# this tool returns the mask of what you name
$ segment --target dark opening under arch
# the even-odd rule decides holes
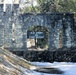
[[[28,50],[47,50],[48,48],[48,29],[46,27],[40,26],[32,26],[28,28],[27,33],[27,46]]]

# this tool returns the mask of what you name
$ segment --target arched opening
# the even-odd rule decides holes
[[[27,46],[28,50],[47,50],[48,48],[48,29],[46,27],[40,26],[31,26],[33,27],[29,27],[27,31]]]

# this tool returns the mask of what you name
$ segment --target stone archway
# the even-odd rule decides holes
[[[74,19],[73,18],[73,14],[67,13],[63,14],[65,13],[40,13],[35,15],[30,13],[20,14],[15,17],[14,15],[14,18],[15,18],[13,22],[15,24],[14,35],[14,39],[15,39],[13,43],[12,40],[12,22],[10,21],[10,17],[12,17],[13,15],[12,16],[8,16],[7,13],[3,16],[3,15],[0,16],[4,18],[1,18],[2,22],[1,20],[1,26],[0,24],[1,28],[1,31],[0,36],[1,34],[0,39],[1,37],[0,43],[1,41],[0,45],[2,45],[0,46],[5,45],[6,48],[11,48],[17,50],[17,49],[20,50],[18,49],[25,51],[23,50],[27,50],[27,31],[29,27],[35,26],[39,26],[46,27],[48,30],[48,35],[49,33],[48,38],[48,49],[51,50],[56,49],[54,48],[59,48],[59,44],[59,39],[61,39],[61,38],[58,37],[61,36],[61,35],[59,35],[61,29],[63,33],[63,35],[62,33],[62,41],[61,40],[62,44],[60,44],[60,47],[69,47],[73,46],[73,40],[74,42],[73,38],[75,38],[71,35],[73,35],[73,23]],[[14,43],[14,47],[13,45]]]
[[[23,19],[24,21],[23,29],[23,33],[25,37],[22,37],[26,39],[25,40],[23,43],[24,46],[22,46],[27,48],[27,32],[29,28],[30,27],[34,26],[38,26],[45,27],[48,31],[48,49],[50,45],[49,46],[50,42],[49,44],[50,36],[49,38],[50,34],[50,31],[49,33],[51,26],[50,26],[46,23],[45,25],[44,21],[46,21],[46,15],[44,19],[44,15],[40,14],[39,15],[27,14],[27,16],[25,15]],[[25,19],[25,17],[26,17],[26,18]]]
[[[26,47],[27,43],[27,31],[29,27],[36,26],[42,26],[47,28],[48,30],[48,35],[49,33],[48,38],[48,50],[57,49],[57,48],[66,46],[67,47],[71,47],[71,42],[72,38],[71,38],[70,34],[72,34],[72,33],[71,29],[72,31],[71,24],[72,26],[71,19],[73,19],[69,16],[72,14],[68,14],[70,13],[64,15],[63,13],[53,13],[43,14],[45,13],[41,14],[43,13],[35,15],[33,14],[28,14],[30,13],[21,15],[23,21],[21,22],[23,22],[22,29],[24,36],[23,34],[23,39],[24,37],[26,41],[24,42],[23,40],[23,43],[24,47],[28,48]],[[60,31],[61,29],[62,33]],[[60,38],[61,35],[62,38]],[[68,32],[69,30],[69,34]]]

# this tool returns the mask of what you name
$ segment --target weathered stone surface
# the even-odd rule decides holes
[[[66,47],[62,48],[56,49],[52,51],[51,50],[47,51],[25,51],[24,56],[25,59],[29,61],[43,62],[76,62],[76,48],[67,48]]]
[[[53,52],[47,51],[25,51],[24,54],[24,58],[29,61],[33,61],[46,62],[53,62]]]
[[[47,28],[48,30],[48,46],[49,46],[48,50],[53,50],[51,49],[59,48],[59,40],[60,30],[62,30],[62,47],[67,46],[65,47],[70,47],[75,46],[75,42],[76,42],[74,39],[76,35],[73,34],[74,31],[73,30],[74,22],[73,24],[74,20],[73,15],[74,17],[74,15],[70,13],[42,13],[35,15],[31,13],[19,14],[18,8],[19,6],[18,4],[14,4],[14,10],[12,13],[11,9],[11,5],[9,4],[5,5],[7,6],[5,14],[3,11],[3,6],[4,5],[0,4],[0,10],[1,8],[0,13],[0,46],[4,45],[7,48],[17,48],[15,49],[19,48],[25,51],[26,49],[27,51],[26,43],[27,45],[27,31],[29,27],[34,26],[42,26]],[[13,28],[12,27],[13,23],[14,25],[14,34],[12,35],[13,32],[12,31]],[[14,41],[12,40],[13,38],[14,36]]]

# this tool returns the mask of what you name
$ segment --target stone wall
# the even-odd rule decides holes
[[[26,51],[24,52],[24,56],[23,56],[26,60],[31,61],[32,61],[36,62],[34,61],[39,62],[76,62],[76,48],[69,48],[63,47],[65,48],[61,48],[51,51],[46,51],[48,50],[44,51]],[[18,54],[17,53],[17,55],[18,55]]]
[[[48,30],[48,48],[49,46],[48,50],[56,49],[59,48],[59,41],[60,29],[62,32],[62,47],[67,46],[65,47],[70,47],[74,46],[73,28],[74,24],[73,22],[74,22],[73,16],[75,16],[71,13],[40,13],[36,15],[35,15],[31,13],[29,13],[19,14],[18,7],[19,9],[19,5],[18,4],[14,4],[13,8],[14,10],[13,12],[9,10],[11,10],[11,5],[9,4],[5,5],[7,6],[6,8],[6,12],[3,12],[3,4],[0,4],[0,46],[4,45],[4,46],[10,50],[18,50],[23,51],[27,50],[26,43],[27,45],[27,31],[29,27],[36,26],[42,26],[47,28]],[[14,28],[13,26],[14,24]]]

